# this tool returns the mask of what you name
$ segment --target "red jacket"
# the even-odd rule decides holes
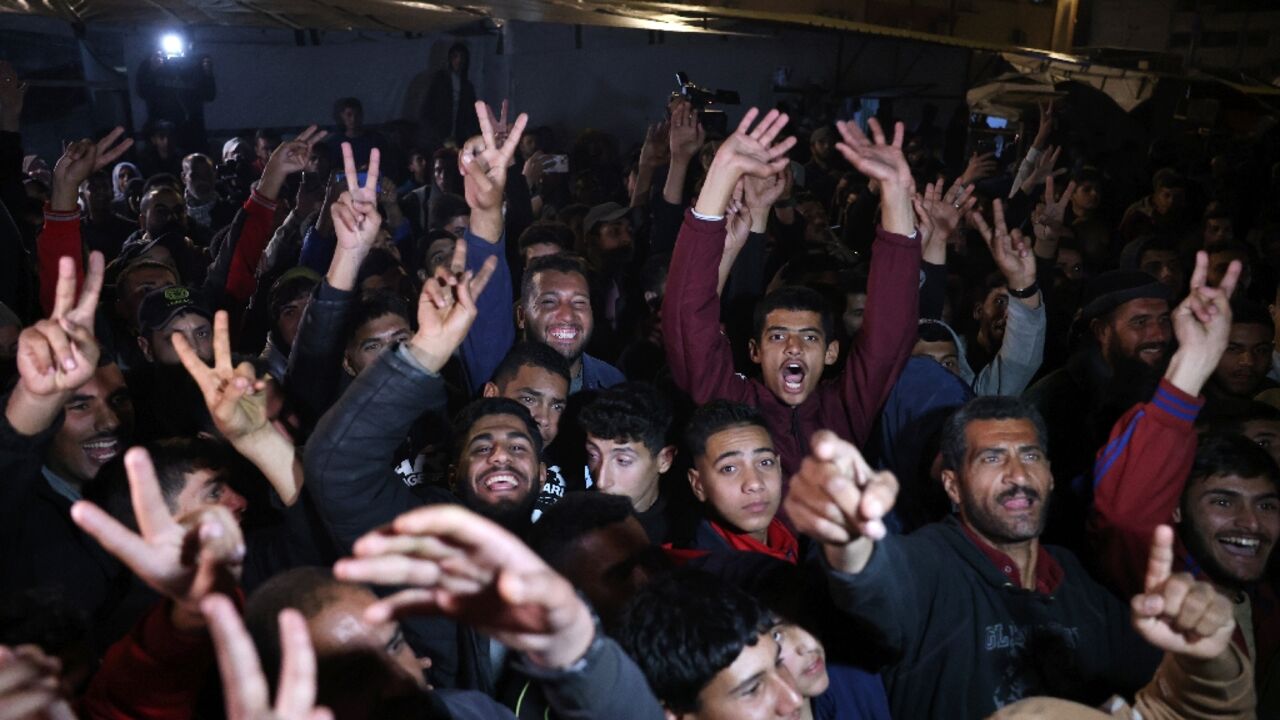
[[[1108,444],[1099,451],[1094,471],[1094,504],[1089,531],[1096,550],[1103,582],[1125,599],[1143,591],[1152,537],[1156,525],[1173,523],[1172,513],[1178,506],[1196,454],[1198,438],[1193,424],[1204,402],[1204,397],[1191,397],[1163,379],[1151,401],[1133,407],[1114,425]],[[1280,619],[1275,612],[1280,602],[1269,583],[1262,583],[1250,593],[1259,678],[1264,678],[1264,668],[1280,646]],[[1198,564],[1179,538],[1175,540],[1175,571],[1201,575]],[[1237,631],[1237,644],[1244,648],[1243,635]]]
[[[81,716],[95,720],[186,720],[192,716],[205,680],[216,660],[209,631],[191,633],[178,630],[171,622],[171,601],[165,600],[156,604],[131,632],[108,649],[101,667],[93,678],[81,704]],[[236,602],[241,605],[242,597],[237,593]]]
[[[84,269],[81,233],[81,218],[79,212],[56,212],[46,205],[44,225],[37,239],[37,256],[39,280],[39,296],[41,307],[47,317],[54,308],[59,261],[62,256],[72,257],[75,261],[77,295],[84,278]]]
[[[728,399],[757,407],[764,416],[781,459],[784,476],[788,480],[808,452],[809,437],[818,429],[827,429],[860,446],[866,443],[875,419],[909,357],[917,336],[918,294],[921,250],[919,241],[877,229],[873,247],[864,324],[854,342],[840,378],[823,382],[805,402],[794,408],[780,401],[760,380],[735,374],[730,342],[720,329],[720,304],[716,289],[726,230],[724,221],[703,221],[686,212],[671,262],[663,305],[663,325],[666,354],[675,382],[700,405],[714,399]]]

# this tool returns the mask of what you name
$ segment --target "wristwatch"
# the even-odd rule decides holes
[[[1010,296],[1020,299],[1025,299],[1033,297],[1039,290],[1038,281],[1034,281],[1028,286],[1021,289],[1015,289],[1011,287],[1007,288],[1007,291]]]

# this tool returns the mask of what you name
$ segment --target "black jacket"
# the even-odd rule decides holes
[[[456,502],[455,498],[443,489],[431,487],[411,489],[392,472],[394,455],[416,419],[426,412],[445,412],[447,398],[444,379],[423,369],[401,345],[385,353],[359,375],[320,420],[304,451],[305,492],[340,554],[349,554],[355,541],[364,534],[387,523],[407,511],[434,502]],[[483,639],[445,619],[412,619],[405,624],[406,635],[417,652],[432,657],[431,678],[434,686],[481,690],[493,694],[487,647]]]
[[[128,584],[128,573],[90,537],[79,530],[70,517],[71,501],[53,490],[42,473],[43,459],[62,422],[61,416],[46,430],[34,436],[20,435],[10,424],[4,413],[0,410],[0,549],[0,594],[28,590],[49,590],[81,613],[95,631],[115,609]],[[0,397],[0,408],[6,407],[9,399]]]
[[[854,576],[827,569],[833,601],[845,612],[874,626],[898,659],[882,671],[894,718],[985,718],[1006,704],[1035,695],[1055,696],[1095,706],[1114,693],[1130,695],[1152,678],[1161,653],[1144,641],[1131,629],[1129,608],[1091,579],[1072,554],[1055,547],[1046,548],[1062,567],[1065,577],[1052,595],[1016,588],[967,536],[954,516],[904,537],[892,535],[877,543],[866,568]]]

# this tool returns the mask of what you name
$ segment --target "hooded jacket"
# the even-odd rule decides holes
[[[975,371],[967,360],[968,349],[963,339],[948,325],[940,320],[920,319],[920,325],[932,324],[944,327],[956,343],[960,374],[976,395],[1019,396],[1031,382],[1042,362],[1046,335],[1047,317],[1043,301],[1034,309],[1012,297],[1008,303],[1005,333],[999,350],[987,365]]]

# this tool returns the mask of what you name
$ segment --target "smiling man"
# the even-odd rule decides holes
[[[43,588],[62,593],[68,603],[91,616],[111,600],[116,569],[94,551],[69,516],[72,503],[81,499],[84,488],[99,477],[102,467],[125,450],[135,427],[132,399],[120,369],[112,363],[99,366],[100,352],[92,326],[103,270],[102,255],[93,252],[79,299],[76,303],[74,264],[63,257],[57,279],[59,299],[51,317],[23,330],[18,339],[18,382],[5,399],[0,426],[0,544],[12,551],[0,555],[0,589]]]
[[[708,552],[733,551],[762,553],[781,560],[796,562],[799,555],[798,542],[786,525],[776,517],[782,498],[782,471],[780,461],[768,428],[759,412],[750,406],[724,401],[713,401],[695,411],[686,428],[686,441],[693,465],[687,474],[693,494],[703,506],[704,517],[695,530],[691,549]]]
[[[1089,340],[1060,367],[1028,388],[1023,397],[1035,406],[1048,425],[1048,440],[1055,457],[1055,474],[1063,480],[1050,528],[1051,540],[1080,552],[1085,548],[1083,534],[1086,501],[1075,496],[1068,481],[1089,472],[1091,457],[1105,440],[1105,428],[1129,406],[1149,399],[1169,361],[1173,338],[1168,287],[1144,272],[1117,269],[1094,278],[1086,285],[1080,322],[1088,324]]]
[[[516,401],[505,398],[482,398],[466,406],[455,419],[453,425],[458,437],[454,475],[456,491],[464,506],[494,521],[519,537],[525,537],[532,523],[532,513],[546,475],[546,466],[540,460],[543,447],[540,433],[527,409]]]
[[[1235,334],[1232,306],[1227,302],[1241,273],[1239,264],[1227,272],[1220,288],[1204,288],[1209,258],[1201,251],[1191,283],[1192,295],[1174,312],[1178,348],[1150,401],[1132,407],[1112,428],[1110,439],[1098,453],[1094,476],[1094,506],[1090,524],[1091,539],[1098,553],[1100,577],[1121,595],[1140,589],[1154,528],[1162,524],[1176,524],[1175,567],[1203,574],[1231,599],[1239,627],[1253,630],[1252,637],[1237,633],[1237,644],[1255,663],[1261,707],[1275,707],[1280,695],[1263,693],[1269,665],[1280,646],[1280,626],[1273,611],[1254,612],[1253,607],[1270,608],[1280,601],[1269,583],[1261,582],[1280,530],[1280,472],[1267,452],[1246,436],[1218,431],[1199,438],[1194,424],[1206,402],[1201,393],[1212,379]],[[1207,292],[1214,312],[1205,322],[1190,310],[1197,297]]]
[[[622,382],[624,378],[618,369],[584,352],[596,327],[591,302],[591,291],[587,276],[580,260],[572,256],[552,255],[533,259],[526,270],[515,318],[526,339],[543,343],[553,348],[569,361],[571,369],[571,394],[581,390],[605,388]]]

